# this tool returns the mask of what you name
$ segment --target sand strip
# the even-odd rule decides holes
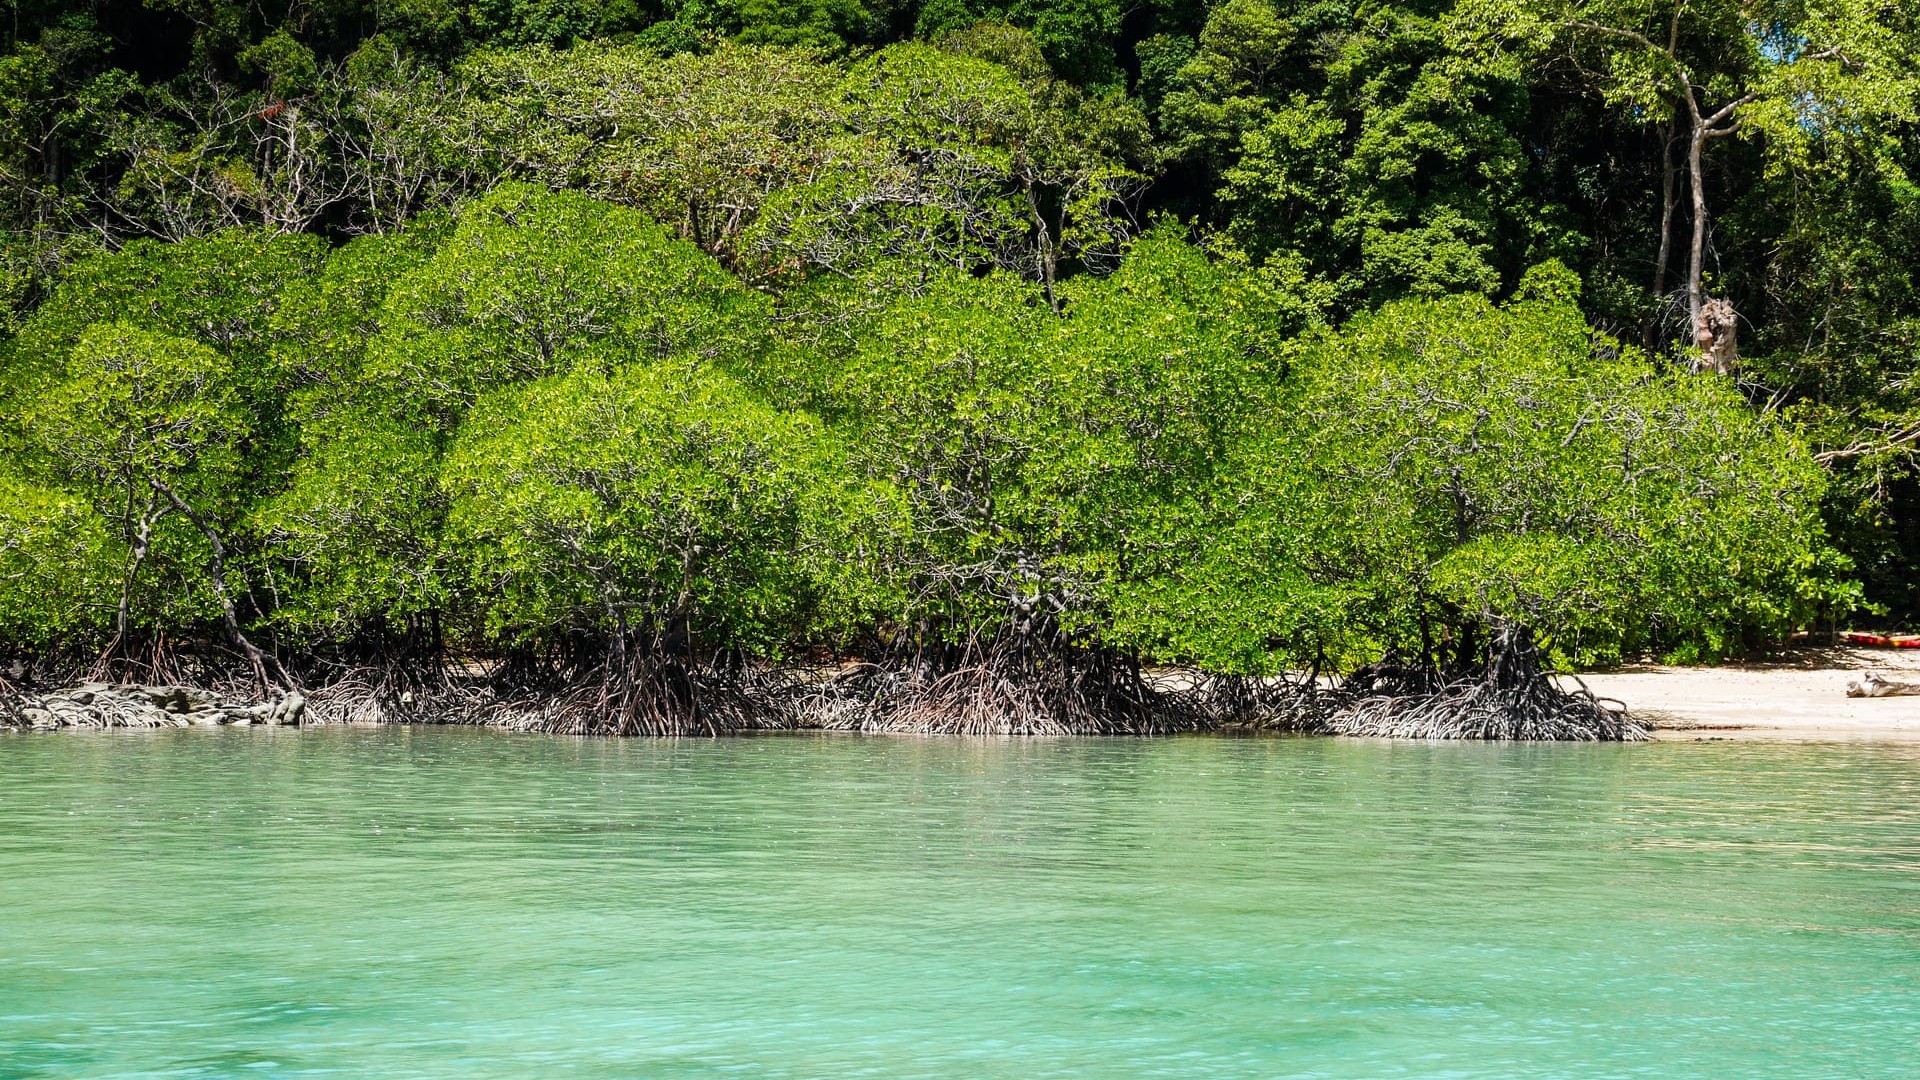
[[[1857,699],[1845,697],[1845,686],[1869,667],[1899,681],[1920,681],[1920,650],[1846,647],[1799,652],[1776,661],[1735,666],[1701,667],[1635,666],[1579,676],[1596,695],[1622,700],[1638,717],[1654,726],[1656,739],[1749,738],[1817,740],[1920,740],[1920,697]]]

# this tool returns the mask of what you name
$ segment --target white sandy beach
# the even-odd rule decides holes
[[[1920,740],[1920,697],[1847,698],[1846,685],[1870,667],[1897,681],[1920,681],[1920,650],[1847,647],[1804,651],[1776,661],[1736,666],[1702,667],[1637,666],[1579,676],[1595,694],[1621,700],[1663,739],[1738,738]]]

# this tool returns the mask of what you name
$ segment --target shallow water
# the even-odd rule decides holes
[[[578,741],[458,730],[197,731],[0,738],[0,1078],[42,1077],[1727,1077],[1911,1077],[1920,1075],[1920,745],[1486,746],[1316,740],[993,741],[788,737],[701,741]]]

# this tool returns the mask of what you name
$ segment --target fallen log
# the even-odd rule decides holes
[[[1876,672],[1869,670],[1863,672],[1860,680],[1848,683],[1846,693],[1849,698],[1873,698],[1903,696],[1920,696],[1920,683],[1897,682],[1885,679]]]

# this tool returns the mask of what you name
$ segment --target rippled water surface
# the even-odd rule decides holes
[[[1659,743],[1628,747],[1428,745],[1321,740],[971,741],[791,737],[704,741],[580,741],[441,730],[234,730],[0,738],[0,1077],[1567,1077],[1920,1077],[1920,746]]]

